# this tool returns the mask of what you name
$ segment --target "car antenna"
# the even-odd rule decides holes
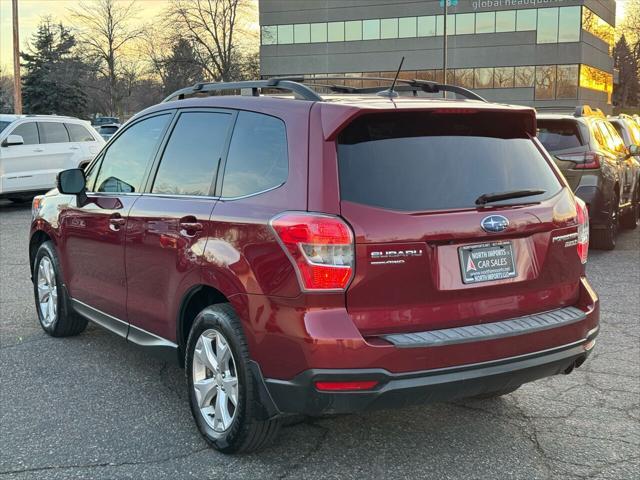
[[[394,79],[390,88],[386,90],[377,93],[377,95],[386,97],[390,98],[394,98],[399,96],[399,94],[394,90],[396,82],[399,76],[405,57],[403,56],[401,59],[399,66]]]

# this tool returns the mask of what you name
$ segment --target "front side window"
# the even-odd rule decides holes
[[[182,195],[204,196],[208,195],[215,180],[220,160],[228,134],[229,127],[232,116],[226,113],[208,112],[189,112],[181,114],[172,132],[163,154],[151,193]]]
[[[133,193],[141,190],[147,168],[172,114],[162,114],[135,123],[115,139],[104,156],[96,182],[95,190],[99,192],[122,193]]]
[[[278,186],[285,182],[288,175],[288,159],[286,129],[284,123],[280,120],[270,116],[249,112],[239,112],[229,149],[225,170],[222,191],[222,196],[229,198],[255,194]]]
[[[40,143],[46,144],[47,143],[66,143],[70,141],[67,131],[63,123],[53,122],[38,122],[38,127],[40,134]]]
[[[68,132],[71,142],[89,142],[96,141],[92,135],[88,130],[88,129],[81,125],[68,123],[64,124]]]
[[[35,122],[27,122],[29,123],[24,123],[16,127],[10,134],[22,136],[25,145],[33,145],[39,143],[39,137],[38,130],[37,126]]]

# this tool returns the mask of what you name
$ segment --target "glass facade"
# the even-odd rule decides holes
[[[612,74],[603,71],[591,66],[582,64],[580,67],[579,83],[580,87],[587,88],[607,93],[608,97],[608,103],[611,103],[611,97],[613,86],[613,78]]]
[[[614,27],[609,24],[597,15],[587,7],[582,7],[582,28],[607,43],[609,47],[609,53],[612,53],[614,45],[614,36],[615,32]]]
[[[332,42],[354,41],[441,36],[444,32],[444,15],[439,15],[414,17],[400,17],[306,24],[284,25],[267,25],[261,27],[261,45],[312,43],[325,41]],[[454,35],[485,34],[521,31],[536,31],[536,43],[559,43],[580,41],[581,10],[580,6],[546,8],[452,14],[448,15],[447,34]],[[582,27],[600,37],[609,35],[607,27],[611,30],[611,41],[613,41],[613,28],[586,8],[582,8]]]

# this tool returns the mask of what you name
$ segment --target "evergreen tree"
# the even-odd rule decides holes
[[[630,48],[624,35],[622,35],[616,44],[614,50],[614,65],[619,71],[619,80],[618,85],[614,94],[614,102],[624,108],[629,105],[635,105],[638,97],[639,88],[638,75],[638,63]]]
[[[171,53],[164,61],[162,76],[164,85],[164,93],[167,95],[181,88],[192,85],[203,80],[203,69],[196,57],[194,49],[188,40],[180,36],[172,47]]]
[[[21,53],[22,65],[26,70],[27,74],[23,78],[23,99],[25,112],[35,114],[53,114],[77,116],[81,117],[85,115],[87,100],[86,94],[82,87],[82,81],[86,74],[86,67],[74,50],[76,41],[71,31],[62,24],[53,25],[49,19],[44,19],[33,36],[30,48],[30,53]]]

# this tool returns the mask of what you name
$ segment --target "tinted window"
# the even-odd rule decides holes
[[[75,124],[64,124],[67,130],[71,141],[75,142],[96,141],[88,130],[88,129],[81,125]]]
[[[10,134],[13,135],[18,135],[22,136],[25,145],[39,144],[39,136],[37,127],[35,122],[30,122],[28,123],[24,123],[16,127]]]
[[[208,195],[216,174],[227,136],[231,115],[222,113],[204,112],[190,112],[181,114],[164,151],[152,191],[154,193],[189,195]]]
[[[340,135],[338,149],[340,185],[342,200],[397,210],[418,211],[458,208],[474,208],[476,199],[484,193],[526,189],[543,189],[547,194],[536,196],[537,200],[550,197],[558,192],[561,187],[552,170],[534,144],[525,134],[516,117],[507,121],[498,114],[480,113],[467,116],[422,113],[416,114],[363,116],[356,120]],[[503,204],[516,203],[521,200],[506,200]]]
[[[104,157],[96,183],[96,192],[121,192],[126,193],[139,192],[141,188],[147,166],[155,150],[157,144],[171,116],[170,114],[164,114],[140,121],[133,125],[120,135],[109,148]]]
[[[40,143],[64,143],[69,142],[69,136],[66,129],[62,123],[52,122],[37,122],[40,135]]]
[[[572,148],[580,147],[582,144],[579,128],[576,122],[563,120],[550,120],[538,119],[538,137],[540,141],[548,151],[552,152]]]
[[[9,125],[13,122],[5,121],[0,121],[0,133]]]
[[[284,123],[280,120],[269,116],[247,112],[240,112],[238,116],[230,146],[225,171],[222,192],[223,197],[234,197],[252,194],[277,186],[285,182],[288,174],[288,161],[286,132]]]
[[[101,126],[99,132],[101,134],[113,134],[117,131],[119,127],[115,126]]]

